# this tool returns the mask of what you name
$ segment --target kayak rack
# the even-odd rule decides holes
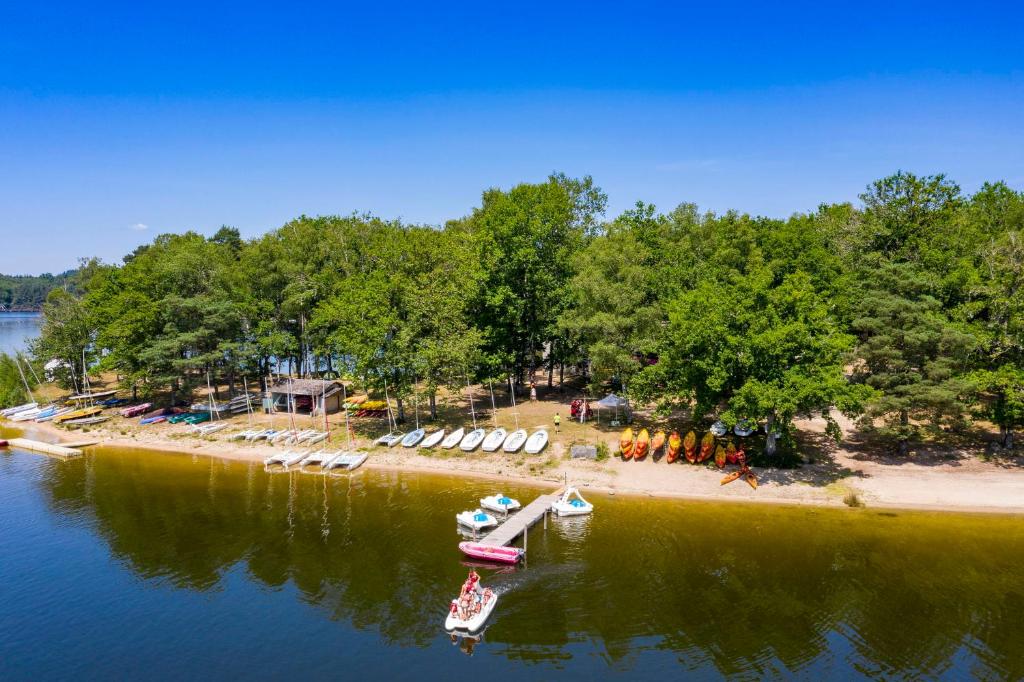
[[[540,496],[512,516],[479,541],[483,544],[501,546],[508,546],[517,539],[520,535],[524,535],[524,545],[526,531],[546,516],[553,502],[557,501],[563,493],[561,489],[556,492]]]

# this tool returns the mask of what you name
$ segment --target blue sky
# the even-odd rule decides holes
[[[0,272],[31,273],[66,269],[84,255],[112,261],[161,232],[195,229],[208,234],[227,223],[253,237],[296,216],[361,211],[432,225],[470,212],[485,188],[541,180],[551,171],[592,175],[609,195],[609,215],[644,199],[667,211],[683,200],[714,210],[736,209],[781,217],[830,201],[853,200],[869,181],[900,169],[921,173],[945,172],[970,192],[987,179],[1024,187],[1024,9],[1015,3],[798,3],[779,10],[770,3],[544,3],[502,6],[492,3],[430,3],[286,4],[177,2],[154,8],[148,4],[2,6],[0,13]]]

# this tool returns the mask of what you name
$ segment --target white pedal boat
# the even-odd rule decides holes
[[[355,470],[365,462],[368,456],[367,453],[342,453],[333,459],[324,463],[323,468],[328,471],[338,468],[341,468],[350,471]]]
[[[492,452],[496,451],[501,447],[508,435],[505,429],[499,427],[490,433],[483,441],[481,445],[481,449],[486,452]]]
[[[445,433],[445,429],[441,429],[425,437],[420,446],[423,448],[431,448],[436,446],[444,439]]]
[[[480,499],[480,504],[481,508],[501,513],[506,513],[518,510],[522,507],[518,500],[508,497],[502,494],[496,494]]]
[[[525,444],[525,452],[529,454],[538,454],[545,448],[548,443],[548,434],[546,430],[542,428],[531,435],[527,440]]]
[[[498,525],[497,519],[491,514],[484,512],[480,509],[473,511],[464,511],[456,515],[456,519],[459,524],[476,531],[484,530]]]
[[[527,440],[527,431],[524,429],[518,429],[510,434],[506,439],[503,446],[503,450],[508,453],[513,453],[518,451],[524,444]]]
[[[445,449],[451,449],[458,445],[464,437],[465,433],[464,428],[460,427],[444,438],[440,446]]]
[[[449,608],[449,613],[445,621],[445,629],[449,632],[457,631],[476,632],[482,628],[495,608],[499,596],[491,590],[484,590],[483,601],[480,612],[473,614],[468,620],[464,620],[459,616],[458,599],[453,599]]]
[[[559,516],[573,516],[589,514],[593,512],[593,505],[584,499],[576,488],[572,487],[568,487],[559,499],[551,505],[551,510]]]
[[[484,440],[486,433],[485,429],[479,428],[468,433],[463,439],[459,447],[464,451],[469,452],[473,450]]]
[[[413,447],[419,443],[425,436],[425,429],[416,429],[402,438],[401,443],[402,447],[409,448]]]

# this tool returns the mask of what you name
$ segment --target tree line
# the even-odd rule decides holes
[[[0,310],[28,312],[39,312],[50,291],[56,288],[68,286],[73,287],[76,281],[74,270],[70,270],[56,275],[48,273],[36,276],[20,275],[6,275],[0,274]]]
[[[173,399],[204,383],[207,371],[233,387],[244,377],[264,377],[282,360],[293,373],[338,373],[405,400],[415,388],[433,399],[440,388],[487,380],[525,382],[538,371],[585,363],[594,389],[612,382],[632,398],[661,410],[690,409],[696,418],[753,419],[767,423],[769,452],[790,435],[794,418],[821,414],[838,436],[833,407],[886,437],[902,452],[930,432],[965,430],[982,419],[1000,427],[1000,445],[1008,447],[1024,416],[1024,373],[1020,311],[1024,296],[1024,196],[1002,183],[986,184],[969,196],[943,175],[921,177],[902,172],[869,184],[857,203],[822,204],[815,211],[777,220],[730,211],[716,215],[685,203],[664,214],[643,201],[613,219],[605,218],[606,196],[592,179],[552,175],[546,181],[484,191],[479,208],[442,226],[409,225],[369,215],[300,217],[254,240],[227,226],[208,239],[194,232],[161,235],[115,264],[88,262],[75,277],[80,290],[53,289],[44,306],[42,333],[32,350],[38,360],[57,358],[80,368],[83,355],[142,392],[170,390]]]

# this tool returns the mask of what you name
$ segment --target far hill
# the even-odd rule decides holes
[[[73,289],[77,286],[76,270],[71,270],[55,275],[48,273],[36,276],[20,275],[6,275],[0,274],[0,311],[25,312],[33,312],[40,311],[47,296],[52,289],[66,286]]]

